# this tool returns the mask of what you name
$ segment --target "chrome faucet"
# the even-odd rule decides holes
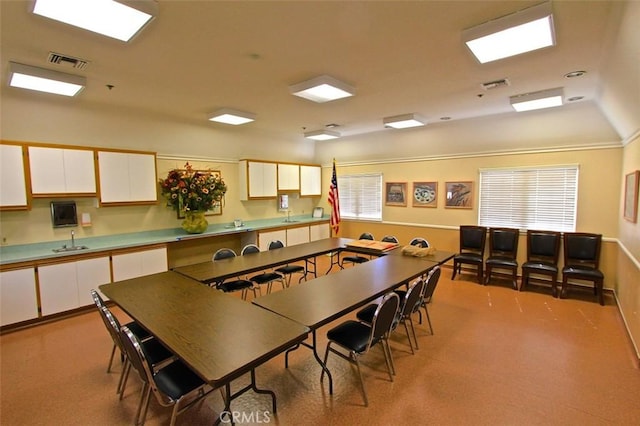
[[[287,211],[287,222],[290,222],[290,212],[292,211],[288,210]]]
[[[71,247],[74,248],[75,246],[75,241],[74,239],[75,233],[72,229],[71,231]]]

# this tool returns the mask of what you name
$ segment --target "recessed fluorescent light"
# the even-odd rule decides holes
[[[67,96],[74,96],[80,92],[86,85],[86,78],[82,76],[73,75],[12,62],[9,62],[9,85],[14,87],[44,92]]]
[[[303,137],[314,140],[321,141],[329,140],[338,138],[342,135],[339,132],[330,130],[319,130],[317,131],[305,132]]]
[[[307,81],[293,85],[289,87],[290,91],[293,95],[301,97],[315,102],[322,103],[347,97],[353,96],[356,90],[351,86],[334,78],[327,75],[323,75]]]
[[[33,13],[55,20],[127,42],[158,14],[158,4],[152,0],[63,0],[35,0]]]
[[[209,120],[212,121],[226,124],[237,125],[245,124],[254,121],[256,116],[255,114],[231,109],[227,108],[223,108],[209,115]]]
[[[496,19],[463,31],[463,40],[481,64],[527,52],[550,46],[555,45],[555,37],[552,12],[550,3],[545,3]]]
[[[387,117],[383,119],[384,126],[393,128],[397,129],[401,129],[421,126],[425,125],[425,120],[421,116],[411,113],[413,114],[405,114],[391,117]]]
[[[519,112],[527,111],[552,107],[561,106],[563,103],[563,95],[562,88],[556,88],[532,93],[514,96],[510,97],[510,102],[514,109]]]

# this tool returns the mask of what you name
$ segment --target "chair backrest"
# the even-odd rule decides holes
[[[564,261],[565,267],[572,265],[593,267],[598,270],[599,263],[602,235],[590,233],[564,233],[563,239],[564,241]]]
[[[425,303],[429,303],[432,297],[440,278],[441,270],[440,266],[436,266],[435,268],[430,271],[425,283],[424,292],[422,299]]]
[[[369,233],[370,232],[365,232],[360,235],[359,239],[374,240],[374,238],[373,234]]]
[[[429,244],[427,240],[423,238],[419,237],[416,237],[412,239],[409,244],[413,246],[416,246],[424,248],[428,248],[429,246]]]
[[[283,242],[279,240],[274,240],[269,243],[268,250],[283,248],[284,246]]]
[[[487,230],[487,228],[485,227],[469,225],[462,225],[459,230],[460,244],[460,252],[469,251],[484,254]]]
[[[212,257],[212,261],[215,261],[225,259],[233,258],[237,256],[235,252],[231,249],[227,248],[220,248],[222,249],[217,250]]]
[[[382,300],[377,307],[371,323],[371,336],[365,352],[374,344],[387,335],[391,330],[396,320],[400,302],[399,297],[396,293],[391,292],[383,296]]]
[[[490,242],[489,246],[490,248],[490,256],[498,256],[503,257],[516,258],[517,254],[519,234],[519,230],[512,228],[490,228],[489,234]]]
[[[92,298],[98,309],[102,308],[102,307],[106,306],[104,302],[104,301],[100,295],[95,289],[91,289],[90,291],[92,296]]]
[[[255,253],[259,253],[260,251],[259,247],[257,245],[253,244],[248,244],[242,249],[241,254],[242,255],[243,255]]]
[[[537,260],[557,264],[559,258],[561,234],[555,231],[549,231],[527,230],[527,261],[533,261]]]
[[[120,323],[117,319],[106,306],[102,306],[104,307],[99,308],[100,315],[115,345],[124,353],[125,349],[122,342],[120,333],[121,329]]]
[[[406,318],[418,309],[420,305],[421,298],[423,293],[424,283],[422,279],[418,279],[410,285],[401,304],[402,307],[401,312],[401,317]]]
[[[391,235],[387,235],[383,237],[381,241],[384,242],[400,243],[399,242],[399,241],[395,236]]]

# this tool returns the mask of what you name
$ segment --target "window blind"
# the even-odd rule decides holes
[[[340,205],[341,217],[345,218],[369,220],[382,220],[382,173],[366,174],[338,176],[339,199]]]
[[[551,166],[553,167],[532,168],[488,169],[480,171],[479,225],[490,227],[510,227],[522,229],[550,230],[564,232],[574,232],[576,223],[578,180],[578,166]]]

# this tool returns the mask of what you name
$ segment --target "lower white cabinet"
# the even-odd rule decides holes
[[[38,310],[35,279],[35,271],[33,267],[21,269],[0,272],[0,325],[6,325],[37,318],[38,316]]]
[[[168,269],[167,251],[166,247],[113,255],[112,258],[113,278],[114,282],[167,271]]]
[[[40,292],[41,312],[43,316],[49,315],[89,305],[93,303],[90,293],[90,289],[96,289],[100,285],[110,283],[110,275],[109,256],[90,259],[84,259],[79,261],[48,265],[38,267],[38,275]]]
[[[327,238],[330,238],[330,226],[327,222],[323,224],[310,225],[310,241],[314,241]]]
[[[289,228],[287,230],[287,236],[286,245],[290,246],[298,244],[306,243],[310,241],[309,236],[309,226],[305,226],[301,227]]]
[[[263,232],[259,232],[258,237],[258,245],[261,251],[266,251],[271,241],[280,240],[287,247],[287,233],[285,229],[279,229],[281,230]]]

